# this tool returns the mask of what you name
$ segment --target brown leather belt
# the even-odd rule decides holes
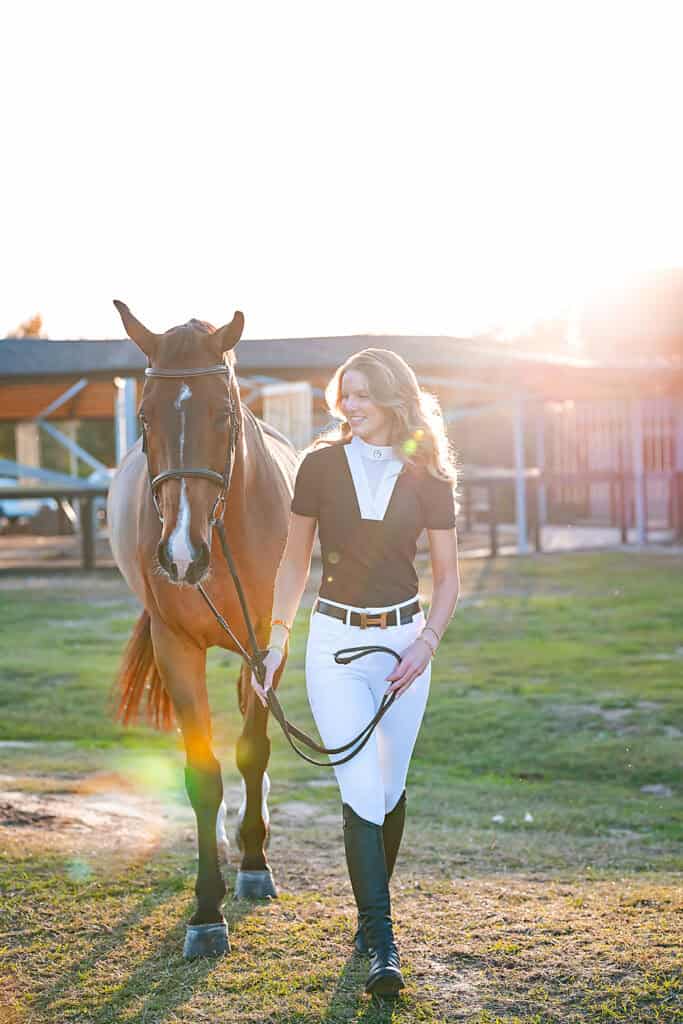
[[[382,612],[357,612],[351,611],[349,617],[349,624],[363,628],[374,626],[382,628],[411,622],[414,616],[421,611],[419,601],[416,600],[410,604]],[[332,604],[322,599],[318,599],[315,607],[315,611],[346,622],[347,609]]]

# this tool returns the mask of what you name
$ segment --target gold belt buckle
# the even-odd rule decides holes
[[[373,616],[363,612],[360,612],[360,628],[364,629],[370,626],[379,626],[383,629],[387,628],[387,612],[383,612],[378,615]]]

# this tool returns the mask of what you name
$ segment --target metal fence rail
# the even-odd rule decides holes
[[[95,568],[95,545],[96,527],[95,500],[107,497],[108,486],[62,484],[56,483],[31,486],[0,486],[0,499],[65,499],[78,501],[80,507],[81,565],[83,569],[89,570]]]

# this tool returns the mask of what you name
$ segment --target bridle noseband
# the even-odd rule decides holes
[[[224,514],[226,494],[229,487],[232,470],[233,458],[239,432],[239,421],[236,415],[231,391],[229,391],[230,398],[228,415],[229,437],[225,466],[222,474],[209,468],[177,468],[166,470],[152,476],[147,442],[146,425],[142,420],[143,438],[143,450],[147,457],[148,473],[152,497],[159,519],[163,524],[163,518],[157,498],[157,490],[162,483],[171,479],[181,479],[185,477],[206,479],[218,485],[219,492],[212,508],[209,520],[209,531]],[[149,366],[145,369],[145,377],[161,379],[181,379],[200,376],[231,373],[231,368],[223,363],[203,368],[173,369],[160,369]]]

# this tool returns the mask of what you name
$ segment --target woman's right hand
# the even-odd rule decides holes
[[[254,674],[251,675],[251,685],[264,707],[267,707],[266,691],[272,687],[273,679],[275,673],[282,662],[285,653],[276,647],[270,647],[264,659],[263,663],[265,670],[265,676],[263,688],[260,686]]]

